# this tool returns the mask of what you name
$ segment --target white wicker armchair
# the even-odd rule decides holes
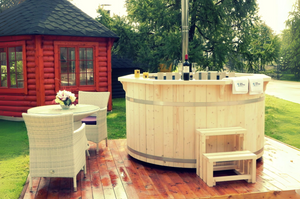
[[[32,177],[58,177],[73,178],[74,187],[74,191],[77,191],[76,175],[83,169],[86,175],[86,153],[87,141],[85,133],[85,124],[82,124],[80,128],[74,131],[73,126],[73,114],[55,115],[39,115],[23,113],[22,115],[26,125],[29,142],[30,161],[29,172],[29,183],[30,191],[32,188]]]
[[[97,147],[97,153],[98,155],[99,147],[99,142],[105,139],[106,141],[106,148],[107,146],[107,106],[109,98],[110,92],[91,92],[79,91],[78,94],[78,103],[81,104],[88,104],[95,105],[100,107],[100,110],[93,115],[86,118],[81,121],[86,124],[86,135],[88,140],[96,143]]]

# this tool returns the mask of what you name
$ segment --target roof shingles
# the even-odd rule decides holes
[[[119,38],[116,34],[95,20],[73,5],[73,4],[66,0],[26,0],[18,5],[6,10],[0,14],[0,36],[29,35],[34,35],[38,34],[49,35],[75,36],[94,37],[104,37]]]

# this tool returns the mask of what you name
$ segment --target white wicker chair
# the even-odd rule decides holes
[[[95,105],[100,107],[99,111],[93,115],[88,117],[89,118],[93,117],[94,122],[89,123],[86,118],[81,121],[85,123],[86,123],[86,135],[88,140],[96,143],[97,147],[97,153],[98,155],[99,147],[99,142],[105,139],[106,141],[106,147],[108,146],[107,143],[107,106],[109,98],[110,92],[91,92],[79,91],[78,94],[78,103],[81,104],[88,104]]]
[[[83,169],[86,175],[86,152],[87,141],[85,133],[85,124],[82,124],[80,128],[74,131],[73,126],[73,114],[55,115],[40,115],[23,113],[22,115],[26,125],[29,142],[30,159],[29,176],[29,183],[30,191],[32,188],[32,177],[58,177],[73,178],[74,187],[74,191],[77,191],[76,175]]]

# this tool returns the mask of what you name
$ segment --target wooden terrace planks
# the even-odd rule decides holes
[[[73,192],[73,183],[71,178],[34,178],[33,185],[33,193],[28,190],[28,179],[21,194],[20,199],[36,198],[51,199],[67,199],[71,198],[94,199],[126,198],[131,199],[166,198],[188,198],[245,199],[274,199],[300,199],[300,195],[295,192],[296,189],[300,189],[300,151],[292,148],[284,144],[266,137],[265,151],[262,160],[257,160],[256,172],[257,182],[253,184],[247,182],[243,180],[228,182],[217,182],[216,186],[211,188],[206,185],[196,174],[196,169],[165,167],[142,162],[133,158],[127,154],[127,146],[126,139],[114,140],[109,140],[107,149],[104,141],[100,143],[100,150],[98,155],[96,155],[96,145],[91,143],[91,156],[87,161],[87,174],[85,179],[83,172],[80,172],[77,177],[78,192]],[[219,171],[214,174],[221,176],[228,175],[230,171]]]

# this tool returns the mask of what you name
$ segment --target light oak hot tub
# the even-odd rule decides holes
[[[246,94],[232,94],[232,80],[228,79],[218,80],[192,80],[188,81],[176,80],[164,80],[137,78],[132,75],[119,77],[119,81],[121,82],[126,93],[126,118],[127,140],[128,153],[133,157],[142,161],[159,165],[177,167],[196,168],[196,151],[195,147],[196,135],[196,129],[224,127],[234,127],[239,126],[248,130],[245,136],[245,149],[250,151],[256,154],[259,159],[262,156],[264,148],[265,98],[265,94],[252,95]],[[230,148],[234,140],[228,136],[219,136],[218,138],[211,137],[207,143],[208,145],[207,152],[218,152]],[[271,80],[270,76],[254,74],[262,77],[264,81],[264,93],[267,83]],[[253,74],[234,74],[236,76],[253,75]],[[149,76],[154,76],[157,74],[149,74]]]

